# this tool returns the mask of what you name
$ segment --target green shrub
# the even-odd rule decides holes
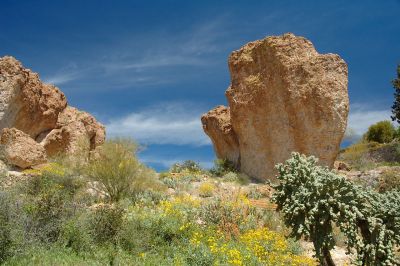
[[[230,161],[226,159],[216,159],[214,162],[214,166],[210,171],[211,174],[217,177],[221,177],[225,175],[230,172],[237,172],[237,170],[233,162]]]
[[[91,236],[87,221],[85,220],[86,216],[83,217],[79,216],[73,216],[67,221],[62,225],[60,240],[61,245],[66,248],[72,249],[75,252],[81,254],[91,251],[93,246],[92,236]]]
[[[132,141],[126,140],[112,140],[105,143],[96,150],[95,156],[92,157],[85,171],[91,180],[99,182],[107,194],[108,198],[111,202],[116,202],[122,199],[122,198],[144,190],[157,183],[154,171],[151,170],[144,165],[140,163],[136,157],[137,146]]]
[[[24,207],[26,217],[27,229],[30,235],[37,240],[44,242],[53,242],[57,241],[61,231],[62,224],[66,219],[74,213],[76,203],[73,200],[75,194],[81,186],[81,181],[76,181],[74,177],[68,176],[48,174],[44,172],[40,175],[35,175],[29,180],[27,182],[25,186],[27,197],[25,200]]]
[[[381,121],[369,127],[369,128],[365,135],[365,139],[370,142],[386,143],[391,142],[394,138],[396,132],[394,127],[392,123],[390,121],[386,120],[385,121]]]
[[[12,224],[10,218],[10,205],[9,198],[6,192],[0,191],[0,264],[9,256],[11,255],[12,242],[11,229]]]
[[[91,234],[95,242],[99,244],[103,244],[107,243],[116,244],[117,242],[117,238],[123,222],[123,218],[125,211],[120,207],[114,204],[99,204],[92,207],[91,213],[89,218],[88,225],[90,229]]]
[[[137,258],[127,253],[120,250],[116,250],[111,247],[98,247],[95,251],[82,254],[77,253],[73,250],[57,246],[37,246],[33,246],[26,250],[12,257],[3,264],[9,266],[22,265],[41,265],[45,266],[64,265],[76,265],[80,266],[93,265],[141,265],[137,262]]]

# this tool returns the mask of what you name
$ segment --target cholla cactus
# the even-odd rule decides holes
[[[303,237],[313,242],[315,248],[316,256],[322,265],[335,265],[329,252],[335,245],[333,234],[333,226],[335,223],[347,237],[348,252],[354,250],[358,253],[356,263],[362,265],[394,265],[393,245],[399,243],[400,193],[394,192],[387,194],[379,194],[373,191],[366,191],[348,181],[343,177],[336,174],[325,167],[317,166],[317,159],[313,157],[307,157],[298,153],[292,153],[292,157],[284,163],[276,166],[279,173],[277,177],[280,181],[279,185],[275,186],[276,191],[273,196],[273,200],[278,206],[278,210],[283,213],[286,225],[292,228],[291,236],[298,238]]]

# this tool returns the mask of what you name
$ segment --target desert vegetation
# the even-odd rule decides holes
[[[288,230],[273,207],[263,206],[271,193],[265,185],[242,185],[244,179],[226,163],[217,162],[213,171],[206,171],[192,160],[172,166],[170,170],[159,175],[139,162],[136,156],[136,144],[128,140],[112,140],[106,142],[84,165],[77,168],[67,160],[57,160],[37,169],[23,171],[27,178],[1,188],[0,195],[0,260],[3,265],[25,265],[30,263],[44,265],[191,265],[317,265],[313,258],[304,256],[298,241],[286,237]],[[211,172],[224,175],[215,176]]]
[[[293,229],[290,234],[299,239],[303,237],[312,241],[314,245],[316,256],[319,260],[321,265],[335,265],[330,253],[336,243],[334,236],[334,225],[347,237],[345,243],[350,253],[355,253],[354,263],[361,265],[395,265],[400,262],[395,257],[395,251],[400,243],[400,192],[395,189],[383,193],[379,193],[370,189],[366,190],[356,185],[326,168],[316,165],[316,158],[303,156],[297,153],[293,153],[292,158],[284,163],[277,166],[279,172],[278,177],[281,182],[276,188],[274,200],[278,205],[278,210],[282,211],[286,224]]]

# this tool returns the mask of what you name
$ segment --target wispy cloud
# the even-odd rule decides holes
[[[225,21],[222,17],[211,21],[196,25],[188,30],[172,36],[161,33],[157,34],[153,33],[150,38],[136,38],[133,40],[126,40],[116,53],[107,55],[107,61],[100,64],[108,73],[117,71],[132,70],[139,72],[152,71],[156,68],[186,67],[188,66],[194,67],[205,66],[209,66],[212,61],[211,55],[219,51],[221,45],[218,41],[224,36],[223,27]],[[138,49],[132,49],[133,41]]]
[[[88,72],[88,69],[79,69],[77,64],[73,62],[72,62],[67,65],[53,73],[42,78],[45,83],[53,84],[58,86],[78,79],[84,77],[84,73]]]
[[[386,109],[374,109],[367,105],[363,104],[355,104],[351,105],[345,139],[352,141],[358,140],[368,129],[369,126],[379,121],[386,120],[390,120],[391,113],[389,109],[385,110]]]
[[[67,72],[63,73],[59,73],[48,77],[44,77],[43,80],[46,83],[57,85],[61,85],[77,79],[81,76],[79,73],[75,72]]]
[[[225,19],[222,17],[195,25],[191,28],[173,35],[163,32],[152,32],[139,36],[131,36],[121,37],[105,51],[94,45],[93,50],[100,49],[94,58],[89,56],[80,58],[76,62],[80,65],[73,63],[45,76],[44,81],[55,85],[72,84],[82,87],[82,83],[89,82],[98,89],[96,82],[107,88],[121,88],[126,87],[156,85],[175,82],[175,83],[184,81],[185,74],[189,68],[210,68],[219,61],[215,60],[215,56],[222,48],[221,42],[226,34],[224,27]]]
[[[201,146],[210,144],[210,140],[205,134],[202,129],[200,118],[201,111],[199,109],[196,111],[193,105],[181,104],[173,104],[169,103],[150,107],[127,115],[123,117],[112,119],[106,126],[108,135],[112,137],[118,136],[131,137],[143,144],[164,144],[187,145]]]

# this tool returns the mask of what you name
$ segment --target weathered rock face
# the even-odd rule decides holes
[[[48,156],[52,156],[61,153],[73,153],[79,148],[86,150],[92,150],[97,146],[102,144],[105,139],[105,129],[103,125],[96,121],[94,117],[89,114],[68,106],[66,98],[60,90],[52,85],[42,83],[37,74],[25,68],[13,57],[6,56],[0,59],[0,130],[6,128],[15,128],[30,136],[32,140],[27,140],[29,145],[34,141],[42,144]]]
[[[240,164],[241,170],[251,176],[261,179],[268,179],[273,177],[275,173],[274,166],[288,159],[292,151],[318,156],[322,165],[332,166],[339,150],[339,146],[345,131],[349,106],[347,87],[347,65],[338,55],[330,54],[320,54],[316,51],[311,42],[302,37],[298,37],[291,34],[286,34],[281,36],[268,37],[264,39],[246,44],[239,50],[232,53],[229,58],[229,66],[231,74],[231,85],[226,92],[230,108],[230,122],[239,142]]]
[[[55,127],[59,113],[67,106],[67,102],[65,96],[59,89],[52,85],[42,83],[37,74],[32,72],[28,69],[26,69],[13,57],[6,56],[0,59],[0,128],[13,127],[18,129],[28,134],[35,139],[40,133]]]
[[[213,143],[216,154],[218,158],[222,158],[227,159],[232,162],[239,167],[239,143],[236,135],[232,128],[230,121],[230,111],[228,107],[222,106],[218,106],[202,116],[201,119],[205,133],[210,137]]]
[[[46,154],[44,147],[31,138],[29,135],[17,129],[13,128],[4,128],[0,134],[0,143],[3,149],[2,151],[5,160],[10,164],[24,169],[32,166],[44,163],[47,161]]]
[[[48,155],[51,156],[63,153],[72,154],[79,151],[87,151],[94,150],[95,147],[102,144],[105,139],[105,130],[104,126],[97,122],[95,118],[88,113],[80,111],[75,108],[69,107],[59,114],[56,128],[50,131],[42,140],[38,139],[45,148]]]

